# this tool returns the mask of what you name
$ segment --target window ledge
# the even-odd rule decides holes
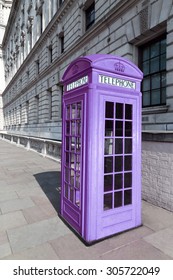
[[[154,106],[152,107],[142,108],[142,115],[154,114],[163,113],[167,112],[168,111],[168,107],[170,106],[167,105],[164,105],[160,106]]]

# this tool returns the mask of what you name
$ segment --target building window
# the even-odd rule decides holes
[[[50,65],[53,61],[53,48],[51,44],[48,48],[48,53],[49,63]]]
[[[60,37],[61,53],[64,53],[64,35],[63,33]]]
[[[31,31],[28,35],[29,39],[28,41],[29,47],[29,53],[31,51],[32,47],[32,29]]]
[[[94,24],[95,20],[95,4],[94,2],[86,9],[85,13],[86,17],[86,30],[87,30]]]
[[[59,7],[62,5],[63,1],[64,0],[59,0]]]
[[[39,59],[35,61],[36,69],[36,75],[40,73],[40,64]]]
[[[26,77],[27,83],[29,83],[30,75],[30,73],[28,69],[26,72]]]
[[[41,11],[40,16],[40,34],[44,33],[43,32],[43,15]]]
[[[36,96],[35,97],[35,101],[36,105],[35,110],[36,108],[36,119],[35,117],[36,123],[39,123],[39,95],[38,95]]]
[[[48,107],[48,120],[52,120],[52,90],[51,89],[47,91],[47,95]]]
[[[19,115],[18,124],[21,125],[22,121],[22,105],[20,103],[19,108]]]
[[[29,101],[26,101],[25,106],[25,124],[28,124],[29,122]]]
[[[161,105],[165,105],[166,103],[166,37],[146,45],[141,48],[141,68],[143,72],[144,76],[144,78],[142,84],[142,99],[143,107],[156,106]]]

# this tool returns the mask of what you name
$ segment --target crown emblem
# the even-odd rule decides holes
[[[123,64],[119,62],[115,63],[114,67],[115,65],[115,71],[120,72],[124,72],[125,71],[125,67],[124,64]]]

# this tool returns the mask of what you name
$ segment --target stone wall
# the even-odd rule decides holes
[[[151,134],[153,133],[143,133],[142,152],[142,193],[143,199],[156,205],[164,208],[168,210],[173,211],[173,142],[172,144],[173,138],[173,134],[159,133]]]
[[[0,139],[11,143],[17,145],[18,147],[22,147],[28,150],[36,152],[45,157],[48,157],[58,161],[60,161],[61,157],[61,142],[57,141],[50,140],[39,138],[30,137],[12,134],[8,134],[6,133],[0,132]]]

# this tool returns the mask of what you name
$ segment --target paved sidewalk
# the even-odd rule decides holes
[[[0,140],[0,259],[19,259],[23,260],[30,259],[44,260],[49,259],[121,259],[161,259],[159,260],[173,259],[173,213],[167,211],[163,209],[153,206],[149,203],[143,202],[143,226],[115,236],[87,248],[76,236],[60,219],[57,214],[60,203],[59,197],[60,177],[60,164],[52,160],[44,158],[33,152],[27,152],[24,148],[19,148],[7,142]]]

